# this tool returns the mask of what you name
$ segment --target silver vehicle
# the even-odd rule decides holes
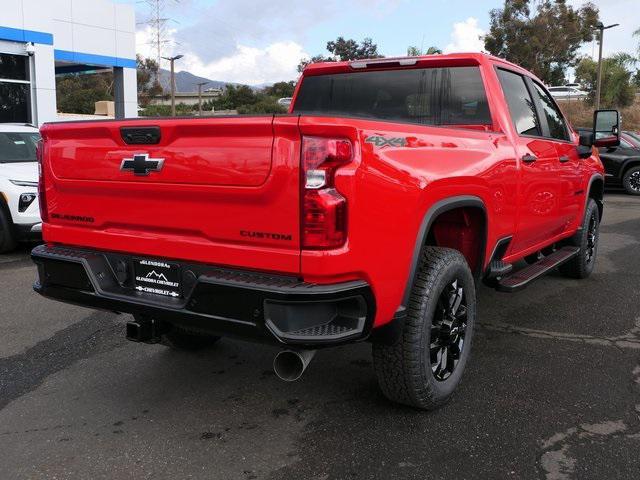
[[[277,100],[277,102],[279,105],[284,107],[287,108],[291,105],[292,99],[291,97],[285,97]]]
[[[581,90],[577,87],[573,86],[558,86],[554,87],[548,87],[549,92],[554,98],[559,99],[583,99],[588,96],[588,92]]]

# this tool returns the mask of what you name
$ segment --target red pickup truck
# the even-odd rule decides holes
[[[481,53],[314,64],[304,70],[288,114],[246,117],[141,119],[46,124],[42,129],[40,195],[45,243],[31,252],[40,274],[34,290],[49,298],[135,316],[127,325],[127,337],[140,342],[163,342],[178,348],[204,348],[225,335],[265,341],[283,346],[273,363],[278,375],[287,381],[299,378],[316,349],[366,340],[372,343],[375,372],[384,395],[395,401],[421,408],[434,408],[446,402],[459,382],[469,356],[476,317],[476,288],[481,281],[501,291],[514,292],[555,267],[572,278],[585,278],[593,270],[603,207],[603,167],[593,147],[619,142],[619,117],[616,111],[597,111],[594,132],[578,136],[539,80],[518,66]]]

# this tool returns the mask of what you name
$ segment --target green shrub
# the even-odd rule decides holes
[[[171,116],[171,105],[148,105],[146,108],[142,109],[139,113],[140,116]],[[180,103],[176,105],[176,116],[187,116],[194,115],[194,107]]]

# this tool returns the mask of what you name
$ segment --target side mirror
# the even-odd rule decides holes
[[[591,132],[584,132],[579,134],[578,156],[583,159],[589,158],[593,154],[594,134]]]
[[[618,110],[598,110],[594,112],[594,116],[593,145],[597,147],[615,147],[620,145],[620,116]]]

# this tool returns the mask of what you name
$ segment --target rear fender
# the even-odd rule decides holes
[[[476,262],[476,267],[473,273],[477,275],[481,273],[484,266],[488,223],[486,215],[486,208],[484,202],[479,197],[468,195],[470,196],[458,196],[444,199],[437,202],[428,210],[424,216],[419,229],[414,248],[411,263],[409,275],[406,285],[401,309],[404,309],[408,303],[422,249],[426,245],[434,223],[439,216],[455,209],[466,207],[480,208],[485,216],[484,229],[481,244],[479,250],[479,256]]]

